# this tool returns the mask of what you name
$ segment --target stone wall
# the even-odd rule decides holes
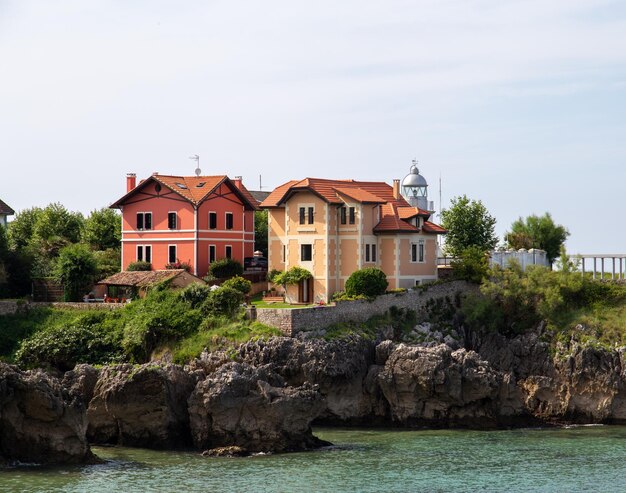
[[[294,309],[257,308],[257,320],[264,324],[277,328],[287,336],[294,336],[300,332],[317,330],[322,329],[334,324],[344,322],[364,322],[376,315],[381,315],[385,313],[392,307],[408,309],[419,312],[429,300],[447,297],[453,298],[458,293],[463,293],[474,288],[463,281],[454,281],[446,283],[429,285],[422,288],[401,293],[394,293],[381,296],[372,301],[362,300],[338,302],[335,306],[322,306],[310,308]]]
[[[111,310],[121,308],[126,305],[121,303],[95,303],[73,302],[31,302],[23,300],[0,300],[0,315],[14,314],[18,312],[23,312],[33,308],[48,307],[67,308],[81,310]]]

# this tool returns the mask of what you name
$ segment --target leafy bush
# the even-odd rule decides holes
[[[137,261],[129,264],[127,268],[127,271],[148,271],[152,270],[152,265],[150,262],[142,261]]]
[[[211,292],[210,287],[205,284],[193,283],[185,288],[180,292],[180,296],[183,301],[190,304],[192,308],[196,308],[200,306],[207,298]]]
[[[106,313],[89,313],[78,317],[71,325],[63,325],[39,332],[22,342],[16,354],[16,362],[27,367],[52,367],[64,371],[70,370],[78,363],[84,363],[98,364],[118,360],[122,357],[119,336],[119,332],[112,332],[103,328],[102,323]]]
[[[216,278],[220,279],[229,278],[242,275],[244,270],[241,263],[233,259],[229,259],[225,258],[214,262],[210,265],[209,274]]]
[[[55,278],[65,287],[64,297],[65,301],[75,301],[80,300],[85,291],[88,291],[94,281],[97,274],[97,267],[96,260],[93,253],[87,245],[81,244],[72,244],[61,249],[54,270]]]
[[[175,270],[182,269],[188,272],[189,273],[191,273],[192,268],[190,263],[188,262],[181,262],[179,259],[175,262],[166,264],[164,269],[171,270]]]
[[[179,293],[165,289],[153,289],[143,300],[131,303],[118,313],[114,313],[109,323],[123,327],[124,335],[122,342],[122,346],[129,359],[136,362],[142,362],[147,361],[154,350],[168,342],[178,340],[196,331],[203,318],[202,312],[198,309],[191,309],[187,303],[182,302]]]
[[[351,301],[363,299],[368,299],[368,297],[363,295],[349,295],[344,291],[336,291],[331,297],[331,301]]]
[[[229,287],[221,287],[210,292],[202,307],[204,313],[219,316],[233,317],[239,309],[243,301],[244,296],[242,292]]]
[[[487,277],[489,270],[489,263],[488,258],[484,251],[479,246],[470,246],[460,252],[459,256],[451,263],[454,275],[456,278],[479,284],[483,279]]]
[[[313,277],[312,273],[305,269],[298,266],[295,266],[284,272],[280,272],[274,275],[272,283],[276,284],[287,285],[296,285],[305,280],[314,278]]]
[[[229,279],[222,284],[222,287],[226,288],[226,287],[234,289],[239,291],[244,295],[250,292],[252,286],[252,282],[240,276],[236,276],[230,279]]]
[[[346,294],[350,296],[362,295],[370,298],[384,294],[387,290],[388,284],[385,273],[381,270],[377,268],[365,268],[353,272],[347,280],[345,286]]]

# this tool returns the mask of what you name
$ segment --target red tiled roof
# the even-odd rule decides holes
[[[395,202],[401,206],[409,206],[403,196],[397,199],[393,197],[393,188],[385,182],[362,182],[351,180],[334,180],[314,178],[307,178],[300,181],[290,181],[280,186],[262,203],[262,207],[275,207],[280,205],[291,193],[299,191],[310,191],[317,194],[324,200],[329,203],[338,204],[342,202],[337,195],[337,190],[341,188],[341,193],[347,194],[347,190],[353,190],[352,194],[366,194],[374,203],[379,202]]]
[[[229,183],[242,200],[250,206],[254,210],[258,209],[258,202],[245,187],[242,182],[240,189],[237,185],[225,175],[207,176],[177,176],[154,174],[146,180],[142,180],[136,187],[110,206],[116,207],[124,203],[128,197],[132,195],[153,180],[165,186],[174,192],[196,205],[200,204],[206,198],[222,183]]]
[[[386,204],[382,206],[382,216],[380,221],[373,229],[374,233],[389,232],[403,232],[414,233],[419,232],[419,229],[400,218],[396,206],[392,203],[390,204]]]
[[[436,224],[429,221],[424,221],[423,227],[423,231],[427,233],[446,234],[447,230],[440,226]]]
[[[0,201],[0,214],[5,215],[14,215],[15,211],[5,203],[1,200]]]
[[[416,207],[398,207],[398,214],[401,219],[409,219],[419,215],[419,216],[423,216],[430,217],[430,212],[420,209]]]
[[[428,233],[445,233],[445,229],[426,220],[421,230],[407,221],[415,216],[430,217],[430,212],[409,205],[402,195],[396,199],[393,194],[393,187],[383,182],[362,182],[351,180],[333,180],[314,178],[307,178],[303,180],[292,180],[278,187],[261,203],[261,207],[278,207],[287,200],[294,193],[301,191],[309,191],[317,195],[327,202],[333,204],[339,204],[343,202],[339,195],[346,196],[359,202],[381,204],[381,220],[373,229],[374,233],[392,232],[401,233],[417,233],[421,231]]]
[[[336,187],[334,190],[340,194],[344,195],[358,202],[365,203],[385,203],[386,201],[375,195],[371,193],[366,190],[360,188]]]

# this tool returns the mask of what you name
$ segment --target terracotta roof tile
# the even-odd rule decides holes
[[[173,269],[171,270],[141,271],[125,271],[117,273],[100,281],[99,284],[125,286],[129,286],[146,287],[173,278],[185,271],[181,269]]]
[[[294,184],[299,183],[299,180],[292,180],[274,189],[265,200],[261,203],[261,207],[276,207],[282,200],[289,190]]]
[[[221,184],[225,182],[232,183],[233,189],[237,190],[243,200],[249,204],[252,209],[258,209],[259,203],[250,193],[242,183],[240,188],[231,180],[226,175],[204,176],[175,176],[169,175],[153,174],[147,179],[140,182],[137,187],[129,192],[110,206],[117,207],[125,202],[127,198],[135,193],[152,180],[153,180],[168,188],[194,204],[199,204],[205,199]]]
[[[447,233],[447,230],[440,226],[436,224],[429,221],[425,221],[423,225],[423,231],[428,233],[445,234]]]
[[[419,232],[419,229],[403,220],[399,216],[395,204],[390,203],[382,206],[382,216],[380,221],[373,229],[375,233],[386,232]]]
[[[419,216],[423,216],[430,217],[430,212],[420,209],[416,207],[398,207],[398,214],[401,219],[409,219],[419,215]]]
[[[377,196],[370,192],[361,188],[337,187],[336,186],[335,191],[350,198],[362,203],[385,203],[386,201]]]
[[[5,215],[14,215],[15,211],[4,202],[0,199],[0,214]]]

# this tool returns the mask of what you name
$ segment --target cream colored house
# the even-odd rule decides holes
[[[294,266],[306,267],[313,275],[313,280],[302,284],[290,295],[299,302],[327,301],[334,292],[344,289],[345,281],[356,270],[367,267],[378,267],[386,273],[390,288],[409,288],[426,281],[437,280],[437,235],[445,233],[444,229],[428,220],[433,212],[419,206],[428,207],[425,181],[414,166],[403,182],[404,197],[400,189],[400,180],[394,180],[393,186],[380,182],[370,182],[309,178],[299,181],[291,181],[278,187],[262,202],[261,207],[268,209],[268,245],[269,269],[286,270]]]

